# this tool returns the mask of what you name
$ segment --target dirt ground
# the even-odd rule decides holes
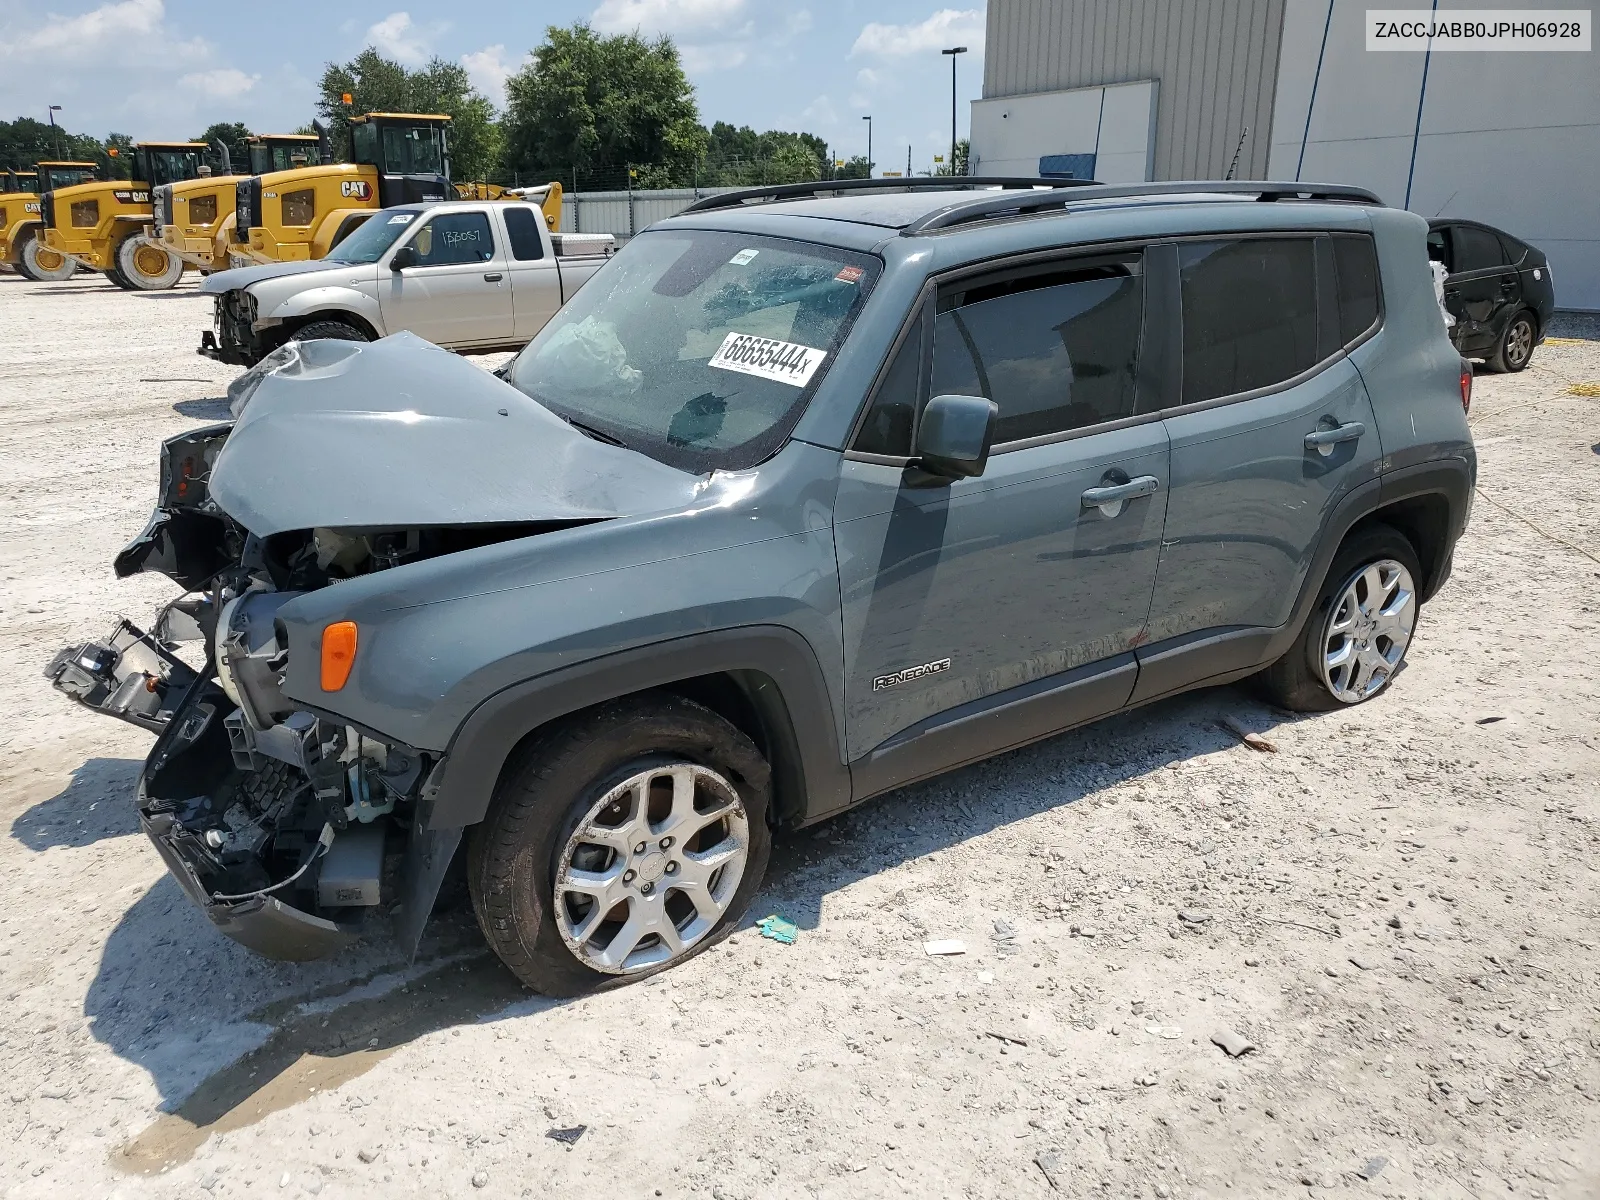
[[[158,439],[223,415],[227,370],[192,353],[211,309],[193,290],[129,295],[100,280],[38,285],[0,274],[0,823],[0,1193],[7,1197],[1008,1197],[1600,1197],[1600,471],[1600,399],[1568,390],[1600,379],[1600,320],[1567,320],[1522,376],[1479,375],[1473,409],[1484,485],[1447,590],[1424,610],[1408,670],[1385,697],[1352,711],[1290,719],[1229,688],[1167,702],[898,793],[781,844],[753,918],[777,911],[801,927],[787,947],[743,928],[718,949],[649,982],[566,1003],[527,997],[494,961],[462,908],[436,916],[415,967],[382,937],[331,963],[266,963],[212,931],[137,831],[130,802],[147,735],[72,707],[38,673],[60,643],[102,633],[112,612],[143,618],[172,588],[156,576],[117,582],[109,562],[153,506]],[[1277,753],[1248,749],[1221,719],[1264,733]],[[1232,1059],[1210,1039],[1226,1029],[1257,1047]],[[961,938],[963,955],[928,957],[925,941]]]

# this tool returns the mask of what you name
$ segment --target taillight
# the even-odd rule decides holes
[[[1471,400],[1473,376],[1470,364],[1463,362],[1461,370],[1459,383],[1462,403],[1464,413],[1469,413]]]

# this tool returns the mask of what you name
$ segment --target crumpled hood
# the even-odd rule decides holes
[[[203,279],[200,289],[200,293],[218,295],[231,291],[243,289],[255,283],[290,275],[305,274],[335,269],[350,269],[353,264],[320,259],[314,260],[283,262],[230,269],[210,274]]]
[[[403,528],[441,525],[603,519],[665,510],[690,504],[703,480],[630,450],[595,441],[487,371],[406,332],[371,343],[328,341],[300,343],[300,353],[263,375],[213,465],[208,493],[234,520],[258,536],[314,527]]]

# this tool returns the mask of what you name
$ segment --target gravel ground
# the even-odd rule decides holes
[[[152,506],[157,439],[221,415],[228,371],[192,354],[210,305],[192,292],[124,294],[102,280],[41,286],[0,274],[0,816],[11,836],[0,843],[0,1194],[10,1197],[867,1196],[1157,1196],[1592,1197],[1600,1194],[1600,560],[1600,400],[1567,389],[1600,380],[1600,321],[1568,320],[1522,376],[1479,376],[1474,410],[1484,486],[1450,586],[1425,610],[1407,671],[1388,695],[1354,711],[1290,719],[1229,688],[1171,701],[906,790],[782,843],[754,917],[776,910],[801,926],[792,947],[741,930],[718,949],[647,983],[566,1003],[530,998],[497,965],[460,907],[436,917],[414,968],[381,937],[336,961],[294,967],[259,960],[210,930],[137,831],[129,802],[146,735],[72,708],[37,673],[60,643],[102,632],[112,611],[142,617],[171,590],[159,577],[116,582],[108,563]],[[1256,752],[1218,723],[1226,717],[1271,739],[1277,753]],[[1210,1040],[1225,1029],[1257,1047],[1233,1059]],[[962,938],[965,955],[929,958],[924,941]]]

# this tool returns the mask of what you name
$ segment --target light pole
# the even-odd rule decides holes
[[[59,159],[64,159],[64,152],[61,145],[61,138],[60,129],[56,125],[54,119],[54,113],[63,109],[61,105],[49,105],[47,116],[52,129]]]
[[[951,57],[952,71],[950,172],[953,177],[956,173],[957,113],[957,96],[956,91],[957,83],[956,68],[957,56],[967,52],[968,47],[959,46],[945,49],[940,53]]]
[[[867,178],[872,178],[873,172],[872,143],[873,119],[871,115],[866,115],[862,119],[868,123],[868,131]]]

